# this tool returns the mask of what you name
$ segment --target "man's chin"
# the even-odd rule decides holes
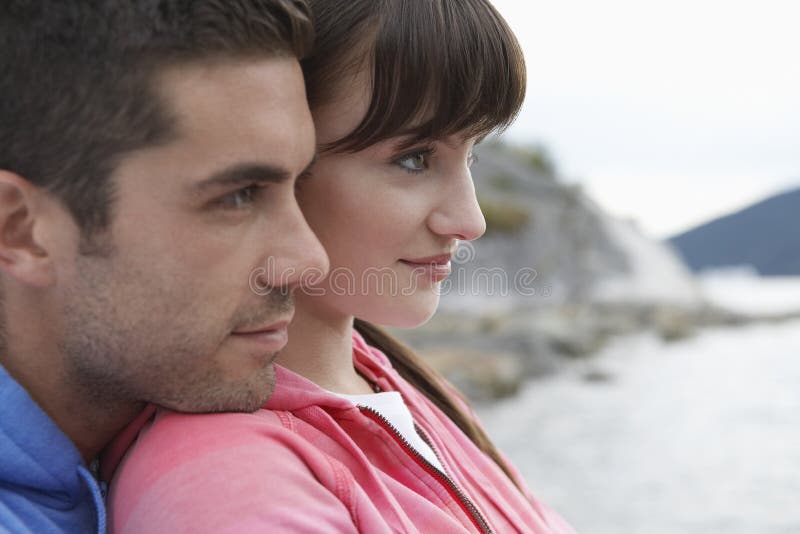
[[[224,385],[215,383],[204,390],[196,390],[170,402],[158,403],[171,410],[183,413],[222,413],[226,412],[247,413],[252,413],[263,407],[273,393],[275,385],[275,378],[274,367],[270,362],[269,366],[253,374],[245,380]]]

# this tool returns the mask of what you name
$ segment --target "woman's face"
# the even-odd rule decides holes
[[[298,297],[298,306],[315,306],[316,311],[342,313],[380,324],[409,327],[422,323],[434,313],[439,301],[439,286],[450,270],[450,259],[459,241],[476,239],[485,232],[485,222],[478,205],[469,168],[474,140],[454,137],[423,143],[405,149],[399,148],[403,138],[388,139],[355,153],[322,153],[313,168],[311,178],[298,187],[298,200],[306,218],[327,251],[331,262],[331,273],[320,285],[304,290]],[[337,140],[355,129],[365,115],[369,100],[369,86],[363,73],[349,82],[343,82],[337,95],[327,104],[312,111],[319,145]]]

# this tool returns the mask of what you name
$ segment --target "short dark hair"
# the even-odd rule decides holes
[[[370,76],[371,98],[366,115],[358,126],[346,136],[322,148],[334,151],[358,151],[384,139],[409,134],[409,146],[424,139],[434,139],[456,134],[479,137],[508,126],[515,118],[524,100],[526,87],[526,68],[520,45],[505,21],[488,0],[309,0],[315,19],[316,43],[312,55],[303,61],[309,103],[312,109],[327,102],[346,75],[365,67]]]
[[[304,57],[311,49],[313,32],[309,8],[304,0],[1,0],[0,5],[0,168],[16,173],[60,198],[74,217],[85,238],[108,227],[114,186],[109,179],[122,156],[129,152],[165,142],[174,134],[174,124],[153,86],[157,73],[170,65],[219,57],[264,56]]]

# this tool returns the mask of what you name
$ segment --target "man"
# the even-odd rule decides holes
[[[253,411],[267,400],[274,381],[272,360],[286,342],[286,327],[293,314],[291,291],[303,282],[302,273],[323,274],[328,258],[302,217],[294,197],[294,184],[314,158],[314,135],[298,61],[310,48],[311,26],[304,0],[95,0],[6,0],[0,4],[0,282],[2,341],[0,357],[0,532],[104,531],[103,499],[85,464],[149,402],[188,412]]]

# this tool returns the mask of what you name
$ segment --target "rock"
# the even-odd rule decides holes
[[[598,369],[593,369],[583,373],[582,378],[585,382],[594,383],[607,383],[613,381],[613,375],[606,371]]]
[[[499,352],[492,353],[466,349],[441,347],[425,350],[425,358],[472,401],[481,401],[494,400],[510,396],[517,392],[525,378],[518,359],[512,355]]]

